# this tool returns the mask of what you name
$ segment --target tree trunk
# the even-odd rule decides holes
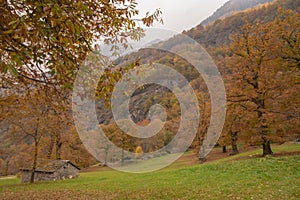
[[[239,153],[238,148],[236,143],[234,144],[232,144],[232,153],[230,154],[235,155]]]
[[[200,163],[204,163],[206,161],[205,154],[206,145],[205,140],[205,136],[207,132],[207,127],[205,127],[204,131],[201,133],[200,138],[200,143],[199,156],[199,160],[202,162]]]
[[[225,153],[227,153],[227,149],[225,144],[222,148],[222,152]]]
[[[235,155],[239,153],[237,145],[237,138],[238,132],[231,132],[230,135],[231,135],[232,145],[232,153],[231,151],[230,155]]]
[[[61,149],[62,145],[61,138],[59,133],[56,133],[56,158],[57,160],[61,160]]]
[[[107,166],[107,162],[109,149],[109,144],[107,144],[105,148],[105,157],[104,166]]]
[[[260,111],[265,109],[265,103],[263,99],[264,98],[259,98],[259,100],[257,100],[257,104],[258,106],[257,110],[258,118],[260,125],[260,129],[259,129],[261,137],[263,141],[263,156],[274,154],[273,153],[271,149],[270,140],[265,136],[269,134],[268,124],[266,119],[265,117],[265,113],[262,111]]]
[[[122,148],[121,161],[122,166],[124,163],[124,149]]]
[[[34,156],[32,168],[31,174],[30,183],[34,183],[34,178],[37,165],[38,148],[38,141],[35,137],[34,148]]]
[[[9,163],[9,159],[7,159],[5,163],[5,169],[4,176],[8,176]]]
[[[266,136],[267,134],[268,136],[269,129],[268,131],[268,126],[265,119],[263,119],[263,116],[260,121],[261,122],[260,126],[261,132],[261,137],[263,141],[263,156],[274,154],[273,153],[271,149],[270,141],[269,140]]]
[[[199,161],[200,159],[201,163],[204,163],[206,161],[205,154],[205,149],[204,145],[201,145],[199,155]]]
[[[205,116],[206,110],[206,100],[204,97],[203,105],[203,109],[201,117],[201,126],[203,127],[200,133],[199,134],[199,143],[200,147],[199,152],[199,159],[201,163],[204,163],[206,161],[205,154],[206,144],[205,137],[207,133],[208,129],[208,125],[207,125]]]
[[[54,144],[55,140],[53,136],[51,136],[49,147],[47,154],[47,159],[51,159],[52,154],[54,146]]]
[[[147,139],[142,139],[140,147],[141,145],[142,148],[144,153],[150,152],[151,150],[150,149],[149,140]]]
[[[270,155],[274,154],[273,153],[271,149],[270,141],[264,136],[262,137],[263,141],[263,156]]]

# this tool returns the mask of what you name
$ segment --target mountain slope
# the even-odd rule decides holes
[[[278,8],[289,9],[295,11],[297,11],[300,6],[300,0],[278,0],[268,4],[264,4],[257,8],[250,9],[236,13],[221,20],[216,20],[215,22],[208,25],[204,27],[201,24],[194,28],[183,33],[188,35],[205,47],[214,46],[212,47],[228,45],[230,41],[230,35],[239,31],[240,27],[246,23],[253,24],[257,22],[266,22],[274,20],[278,15]]]
[[[249,8],[253,8],[259,5],[259,4],[263,4],[265,3],[275,1],[273,0],[231,0],[227,2],[209,17],[203,21],[202,20],[201,25],[205,26],[217,20],[217,19],[221,19],[227,16],[231,15],[235,12],[241,11],[245,10]]]
[[[216,48],[228,45],[230,42],[230,35],[233,33],[238,32],[241,26],[247,22],[254,23],[257,21],[272,21],[278,14],[278,8],[280,8],[295,10],[300,7],[300,0],[280,0],[266,5],[264,5],[258,8],[252,9],[234,14],[205,27],[200,25],[184,33],[188,35],[205,47],[209,49],[212,48]],[[126,63],[132,63],[139,59],[142,64],[157,62],[161,64],[165,64],[173,67],[190,81],[194,80],[198,78],[197,73],[193,67],[183,60],[179,58],[175,58],[169,53],[145,48],[126,56],[121,59],[116,61],[116,64],[120,64],[126,60]],[[135,108],[142,108],[144,103],[151,97],[147,97],[149,93],[155,94],[155,91],[164,91],[162,88],[158,89],[156,85],[155,86],[147,87],[132,96],[136,99],[141,99],[137,103],[136,107],[131,109],[131,113],[140,113],[134,119],[135,123],[141,121],[147,117],[148,109],[143,109],[143,111],[139,111]],[[100,123],[109,124],[112,119],[112,114],[107,111],[100,102],[98,105],[98,119]],[[155,45],[171,48],[180,48],[180,41],[173,37],[166,41],[161,42]],[[153,103],[158,103],[162,98],[157,98]],[[202,85],[201,91],[206,87]],[[226,69],[221,69],[219,70],[223,71]]]

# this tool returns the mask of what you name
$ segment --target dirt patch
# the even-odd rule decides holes
[[[221,148],[215,148],[207,155],[205,163],[210,162],[211,162],[222,159],[230,157],[232,152],[231,149],[228,149],[227,152],[224,153]],[[254,146],[243,146],[238,148],[240,154],[241,153],[246,152],[258,149],[258,147]]]
[[[104,171],[108,171],[112,169],[106,166],[104,166],[100,164],[98,165],[92,166],[87,168],[81,169],[80,172],[85,172],[83,173],[88,172]]]
[[[0,179],[13,179],[17,177],[15,176],[7,176],[3,177],[0,177]]]
[[[230,152],[231,154],[231,152],[230,148],[226,153],[223,153],[221,148],[215,148],[206,156],[206,160],[205,163],[209,163],[218,160],[231,157]],[[181,164],[188,165],[193,165],[201,163],[201,161],[199,161],[197,153],[195,153],[197,152],[189,154],[185,154],[179,158],[176,162]],[[300,151],[291,152],[281,151],[283,152],[278,152],[271,155],[269,156],[276,157],[287,156],[300,155]],[[243,147],[239,147],[239,153],[242,153],[254,150],[260,149],[259,147],[255,146],[247,146]],[[231,160],[241,160],[246,159],[263,157],[262,154],[255,154],[255,155],[248,156],[250,155],[240,156],[239,156]]]
[[[288,152],[284,151],[282,152],[278,152],[271,155],[268,155],[268,157],[278,157],[287,156],[300,155],[300,151]],[[251,156],[251,158],[259,158],[264,156],[261,155],[255,155]]]
[[[203,163],[209,163],[218,160],[230,157],[231,150],[230,149],[225,153],[222,152],[222,148],[214,148],[206,157],[206,161]],[[182,155],[174,164],[185,165],[187,166],[201,163],[198,158],[198,154],[195,152],[191,153],[190,153]],[[83,169],[79,172],[87,172],[106,171],[110,170],[112,169],[106,166],[96,165],[85,169]],[[284,152],[278,152],[271,155],[269,156],[276,157],[287,156],[300,155],[300,151],[290,152],[282,151]],[[240,160],[264,157],[260,154],[254,154],[256,155],[251,155],[239,156],[235,158],[231,159],[234,160]],[[239,153],[247,152],[253,150],[260,149],[259,147],[253,146],[244,146],[240,147],[239,148]]]

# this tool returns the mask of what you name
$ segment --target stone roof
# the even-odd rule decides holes
[[[72,165],[79,170],[81,169],[68,160],[44,160],[42,161],[38,161],[36,170],[34,171],[38,172],[53,173],[68,163]],[[31,168],[29,167],[24,167],[26,168],[21,168],[21,171],[31,171]]]

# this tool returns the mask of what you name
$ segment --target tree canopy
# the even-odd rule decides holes
[[[5,0],[1,2],[0,31],[0,71],[2,74],[1,78],[7,82],[11,81],[11,77],[16,77],[23,82],[33,81],[45,83],[69,82],[74,76],[81,63],[86,57],[87,53],[94,50],[93,44],[98,40],[111,43],[115,42],[119,42],[126,45],[126,38],[131,36],[134,40],[139,38],[141,30],[138,25],[139,21],[149,27],[156,20],[160,20],[160,11],[156,10],[153,14],[148,14],[143,18],[139,20],[133,18],[139,13],[136,8],[137,4],[135,0],[75,0],[66,0],[62,1],[56,0],[37,1],[29,0],[15,0],[11,1]]]

